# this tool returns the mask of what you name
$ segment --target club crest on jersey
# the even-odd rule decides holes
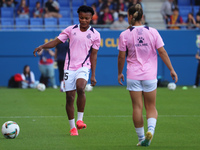
[[[74,32],[73,35],[76,35],[76,32]]]
[[[88,40],[89,39],[91,38],[91,34],[89,33],[87,36]]]

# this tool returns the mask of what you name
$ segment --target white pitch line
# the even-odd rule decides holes
[[[28,118],[26,119],[32,118],[30,119],[39,118],[65,118],[68,116],[0,116],[1,119],[8,118],[26,118],[24,119]],[[133,116],[129,115],[106,115],[108,116],[102,115],[93,115],[89,116],[83,116],[87,118],[87,117],[96,118],[94,117],[99,118],[128,118]],[[193,118],[195,117],[196,118],[200,117],[200,115],[158,115],[158,117],[164,117],[181,118],[193,117]],[[146,117],[145,114],[144,117]]]

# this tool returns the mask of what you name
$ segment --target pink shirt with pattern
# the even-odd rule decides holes
[[[128,79],[137,80],[152,80],[157,78],[157,53],[156,49],[163,47],[164,45],[163,41],[160,35],[156,29],[146,26],[134,26],[129,29],[126,30],[120,34],[119,41],[118,49],[121,51],[127,51],[127,77]]]
[[[69,50],[66,55],[65,61],[64,70],[76,70],[80,68],[81,67],[86,67],[90,69],[91,67],[90,58],[91,48],[98,50],[100,46],[100,42],[101,40],[100,35],[98,31],[91,27],[86,31],[84,32],[81,31],[79,25],[72,25],[74,26],[70,26],[65,29],[59,34],[58,39],[62,41],[64,43],[69,37],[70,42],[69,45]]]

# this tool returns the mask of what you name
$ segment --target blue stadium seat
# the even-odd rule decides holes
[[[70,0],[58,0],[58,2],[60,6],[60,8],[65,7],[70,7]]]
[[[14,8],[10,7],[2,7],[1,10],[1,18],[13,18],[14,16]]]
[[[2,25],[1,29],[3,30],[7,30],[12,29],[10,30],[14,29],[14,19],[12,18],[1,18],[1,25]]]
[[[79,24],[79,18],[77,17],[73,17],[73,24]]]
[[[79,6],[84,5],[84,0],[72,0],[72,7],[74,6],[77,7],[81,7]]]
[[[190,6],[191,2],[191,0],[178,0],[178,6]]]
[[[30,18],[30,29],[43,29],[43,19],[41,18]]]
[[[93,4],[98,2],[98,0],[86,0],[86,4],[87,6],[91,6]]]
[[[42,0],[29,0],[29,7],[34,7],[35,9],[36,3],[37,2],[39,1],[41,5],[42,8],[43,4],[42,6]]]
[[[78,15],[77,11],[79,7],[77,7],[73,6],[72,9],[73,18],[74,17],[78,17]]]
[[[16,29],[29,29],[29,19],[25,18],[15,18],[15,21]]]
[[[64,29],[68,26],[72,24],[72,22],[71,18],[59,18],[58,21],[59,27],[60,29]]]
[[[70,8],[66,8],[68,7],[64,8],[61,8],[59,12],[62,16],[63,18],[67,18],[71,17],[71,12]]]
[[[179,6],[179,13],[182,17],[187,16],[188,16],[189,13],[192,13],[192,6]]]
[[[200,6],[193,6],[193,12],[194,18],[196,15],[200,10]]]
[[[188,16],[183,16],[182,18],[184,23],[185,21],[185,24],[188,18]]]
[[[44,21],[45,29],[57,29],[57,18],[44,18]]]

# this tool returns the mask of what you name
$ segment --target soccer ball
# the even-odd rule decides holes
[[[40,82],[37,86],[37,89],[40,91],[44,91],[46,88],[45,84],[41,83]]]
[[[17,123],[13,121],[9,121],[5,122],[2,126],[2,130],[1,130],[3,135],[4,135],[5,138],[12,139],[16,138],[19,134],[20,130],[20,129]]]
[[[93,90],[93,86],[90,85],[92,84],[87,84],[85,88],[85,91],[89,91],[88,92]]]
[[[170,83],[169,83],[167,87],[168,87],[169,90],[175,90],[176,88],[176,84],[172,82]]]

